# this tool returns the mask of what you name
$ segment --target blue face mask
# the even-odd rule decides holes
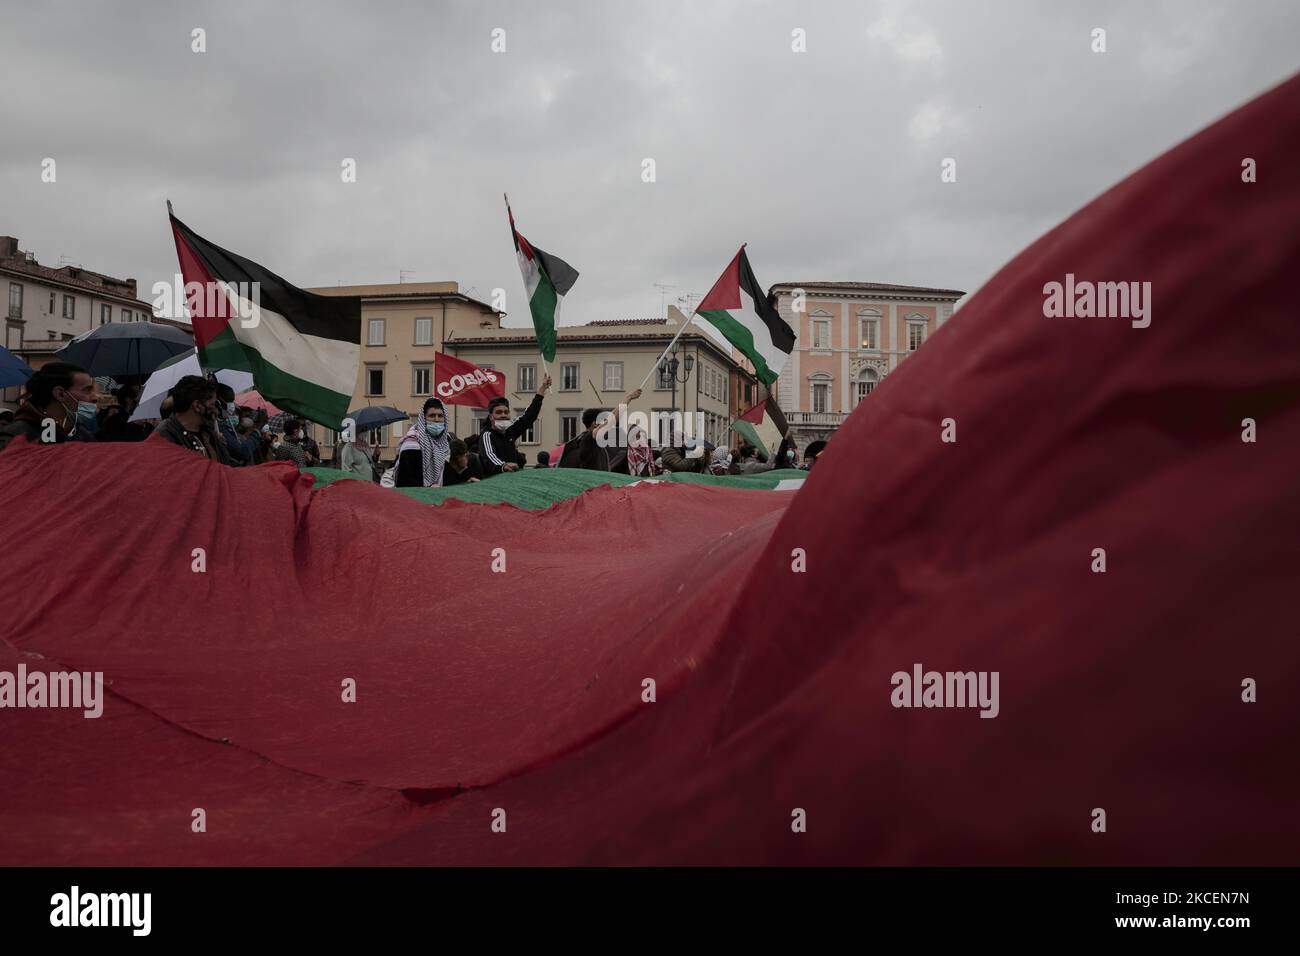
[[[441,437],[444,433],[446,429],[446,424],[439,422],[425,422],[425,428],[428,433],[435,438]]]
[[[90,434],[98,432],[97,405],[93,403],[79,402],[77,413],[77,428]]]

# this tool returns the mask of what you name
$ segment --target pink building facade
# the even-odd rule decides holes
[[[776,383],[776,396],[801,449],[812,440],[828,438],[844,420],[908,355],[915,351],[949,319],[964,291],[858,282],[791,282],[772,285],[768,298],[797,334],[796,347]]]

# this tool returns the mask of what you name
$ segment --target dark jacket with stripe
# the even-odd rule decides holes
[[[480,438],[478,453],[484,476],[489,477],[500,474],[505,463],[513,463],[522,468],[526,463],[526,457],[515,448],[515,441],[536,422],[544,400],[541,395],[535,395],[527,410],[508,428],[503,431],[499,431],[492,427],[490,418],[486,420]]]

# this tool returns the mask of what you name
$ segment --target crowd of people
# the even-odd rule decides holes
[[[125,442],[161,439],[232,468],[284,460],[304,469],[322,464],[321,451],[303,419],[285,417],[282,432],[273,431],[265,409],[239,405],[230,386],[199,376],[184,376],[166,393],[158,419],[130,420],[139,400],[133,386],[114,388],[108,401],[101,401],[96,381],[86,370],[68,363],[50,362],[31,376],[17,412],[0,411],[0,452],[19,435],[36,444],[76,441]],[[524,413],[513,418],[508,398],[493,398],[488,406],[488,415],[478,433],[462,440],[449,429],[447,408],[439,398],[429,398],[400,441],[392,466],[385,471],[362,431],[337,445],[332,463],[347,473],[391,487],[440,487],[475,482],[530,467],[516,443],[535,423],[552,382],[547,374]],[[811,442],[801,464],[794,439],[788,432],[772,455],[745,443],[735,450],[695,437],[680,446],[653,447],[642,427],[622,425],[616,412],[591,407],[582,413],[582,431],[563,445],[557,463],[546,450],[538,452],[532,468],[565,467],[647,477],[676,472],[722,475],[747,475],[780,468],[811,468],[826,442]],[[642,393],[633,388],[616,407],[625,408]]]

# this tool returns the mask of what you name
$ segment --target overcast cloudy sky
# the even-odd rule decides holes
[[[66,256],[92,270],[139,279],[143,293],[177,271],[163,200],[198,233],[303,285],[434,280],[454,280],[480,298],[505,287],[510,325],[528,321],[501,196],[508,190],[522,233],[582,272],[565,305],[565,323],[656,315],[664,282],[673,296],[705,292],[744,240],[760,282],[825,279],[932,285],[974,291],[1022,247],[1130,171],[1299,68],[1300,5],[1292,0],[1140,2],[743,2],[662,0],[581,2],[18,3],[0,0],[0,228],[49,265]],[[341,183],[340,162],[356,158],[358,183]],[[939,182],[944,157],[957,160],[957,183]],[[191,30],[206,29],[207,53],[191,53]],[[57,183],[39,180],[44,157],[57,160]],[[1094,27],[1107,30],[1107,53],[1090,50]],[[645,157],[657,161],[657,182],[641,182]],[[806,30],[807,53],[791,52],[795,28]],[[506,53],[491,52],[493,29],[505,29]]]

